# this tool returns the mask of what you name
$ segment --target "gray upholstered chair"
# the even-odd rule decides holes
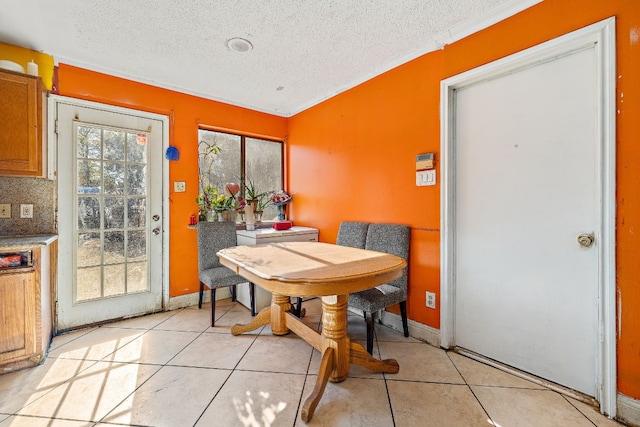
[[[346,246],[363,249],[365,248],[366,239],[369,223],[363,222],[353,222],[345,221],[340,224],[336,241],[336,245]]]
[[[199,308],[202,307],[204,287],[207,286],[211,292],[211,326],[215,326],[215,300],[216,288],[221,287],[227,287],[231,286],[232,300],[235,301],[236,289],[236,285],[247,281],[248,280],[236,274],[230,269],[224,266],[220,263],[219,258],[216,254],[219,250],[230,247],[237,246],[236,228],[234,222],[230,221],[224,222],[200,222],[197,227],[198,251],[198,265],[200,286],[199,293]],[[254,293],[252,288],[254,285],[250,283],[250,290],[251,306],[254,307]]]
[[[401,277],[389,283],[380,285],[374,288],[350,294],[348,305],[363,310],[367,328],[367,350],[371,355],[373,348],[373,342],[375,318],[376,312],[392,305],[399,303],[405,337],[409,337],[406,306],[407,292],[407,267],[405,267]],[[392,254],[400,257],[408,261],[410,237],[410,228],[404,225],[388,224],[370,224],[367,231],[365,249]]]

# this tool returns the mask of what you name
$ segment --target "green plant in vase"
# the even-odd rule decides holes
[[[270,193],[268,192],[264,192],[259,195],[255,209],[254,213],[256,222],[258,223],[261,222],[264,211],[271,203],[270,197],[268,197]]]
[[[260,222],[263,209],[261,206],[261,202],[269,192],[259,192],[257,188],[252,180],[246,177],[244,184],[244,191],[245,195],[246,203],[252,206],[252,209],[256,218],[256,222]]]

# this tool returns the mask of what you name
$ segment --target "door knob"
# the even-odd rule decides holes
[[[159,228],[154,228],[152,231],[154,235],[159,235],[160,233],[160,232]]]
[[[594,241],[594,236],[591,234],[582,234],[578,236],[577,240],[580,245],[584,247],[589,247],[593,245]]]

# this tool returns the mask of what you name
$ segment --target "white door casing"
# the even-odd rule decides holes
[[[168,206],[164,203],[167,175],[163,154],[168,144],[168,117],[134,110],[54,96],[50,101],[56,127],[57,153],[59,256],[58,261],[57,330],[63,330],[113,319],[132,316],[161,310],[168,298],[167,251]],[[138,155],[147,156],[144,160],[123,157],[113,161],[105,156],[105,161],[90,159],[94,164],[104,168],[104,182],[100,182],[99,174],[95,187],[79,189],[77,168],[85,161],[77,159],[76,137],[79,131],[88,129],[102,136],[126,134],[133,146],[136,135],[142,136],[137,142],[139,147],[146,146]],[[131,183],[116,182],[117,190],[107,190],[107,167],[115,177],[114,171],[128,171],[117,179],[130,178],[130,171],[143,174],[143,186],[130,192]],[[92,197],[95,191],[94,206],[100,205],[101,213],[90,227],[80,222],[78,210],[86,210],[86,204],[77,201],[84,197]],[[106,224],[109,202],[120,202],[119,209],[124,209],[124,220],[117,215],[112,224]],[[98,277],[93,288],[87,287],[88,277]],[[102,243],[102,251],[90,252]],[[131,284],[131,288],[121,289]]]
[[[441,346],[448,348],[465,343],[479,347],[480,353],[499,361],[505,354],[512,366],[530,361],[508,342],[502,347],[511,347],[504,352],[484,345],[496,337],[477,337],[478,331],[469,330],[476,319],[496,329],[508,318],[526,313],[521,307],[526,305],[534,317],[550,307],[567,307],[572,315],[586,316],[592,326],[553,324],[556,330],[550,330],[547,324],[535,343],[552,353],[565,354],[567,349],[556,351],[563,333],[556,334],[557,328],[565,328],[563,334],[576,327],[582,333],[594,329],[588,339],[593,346],[594,357],[591,368],[583,358],[583,369],[592,369],[592,378],[584,379],[589,391],[600,403],[602,412],[614,417],[616,409],[615,308],[615,22],[612,18],[443,81],[441,87],[442,118],[441,141],[442,162],[441,211]],[[553,79],[562,80],[562,61],[576,61],[584,65],[593,64],[593,99],[577,99],[580,105],[592,103],[596,129],[582,129],[580,122],[566,124],[591,132],[592,151],[579,159],[572,159],[576,146],[563,147],[572,137],[550,142],[552,150],[527,143],[526,125],[532,135],[544,136],[545,129],[563,128],[561,123],[536,122],[529,114],[519,120],[523,99],[509,98],[518,95],[525,96],[530,88],[514,86],[499,96],[505,103],[512,102],[513,111],[491,103],[483,105],[472,118],[458,103],[465,103],[466,94],[483,95],[483,90],[495,91],[520,76],[536,74],[540,70],[552,71]],[[546,272],[547,264],[555,258],[587,268],[572,272],[576,280],[588,282],[593,275],[592,288],[581,294],[579,286],[565,295],[564,283]],[[549,236],[541,234],[535,217],[549,215],[556,202],[565,208],[572,204],[563,199],[568,193],[580,207],[572,219],[570,214]],[[555,173],[571,165],[580,168],[581,162],[587,174],[592,174],[593,195],[584,194],[582,183],[572,187],[575,176],[568,171],[560,186]],[[463,153],[458,144],[472,139],[460,128],[468,125],[477,134],[484,133],[481,147],[465,145]],[[577,233],[594,233],[597,242],[590,248],[582,248],[576,244]],[[519,289],[505,287],[504,283],[515,270],[523,273]],[[560,115],[559,105],[548,105],[550,111],[538,111],[540,120],[554,120],[553,109]],[[494,234],[501,229],[496,220],[506,221],[505,230],[515,225],[508,234],[499,238]],[[475,254],[482,264],[469,264],[468,253]],[[519,306],[507,306],[502,299],[506,294]],[[501,124],[500,117],[490,117],[501,108],[506,118]],[[517,320],[508,325],[511,335],[520,325]],[[488,129],[483,129],[482,123],[473,123],[474,119],[485,120]],[[526,172],[533,175],[522,181],[518,177]],[[497,145],[500,141],[512,141],[509,147]],[[544,282],[552,288],[538,287],[537,281]],[[472,165],[474,177],[464,175]],[[515,366],[528,372],[536,371],[525,366]],[[501,254],[502,258],[491,257],[492,250]],[[482,286],[474,291],[470,280]],[[528,164],[526,158],[538,160],[536,164]],[[568,77],[567,86],[573,86],[572,76]],[[532,269],[532,259],[541,263]],[[502,206],[490,205],[502,199]],[[475,308],[473,298],[481,301]],[[520,251],[528,256],[519,258]],[[491,293],[500,288],[501,294]],[[578,91],[581,83],[575,82]]]

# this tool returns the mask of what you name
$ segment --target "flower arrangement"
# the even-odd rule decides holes
[[[213,210],[217,211],[232,210],[242,210],[247,204],[241,196],[236,196],[239,191],[239,185],[234,183],[228,183],[224,185],[225,191],[224,193],[219,193],[217,187],[210,184],[205,185],[196,200],[198,204],[201,213]]]
[[[283,190],[278,191],[271,194],[270,199],[271,203],[277,206],[278,217],[278,221],[282,221],[286,220],[286,204],[290,202],[292,198],[292,196]]]
[[[214,203],[216,203],[218,198],[218,194],[217,187],[208,184],[203,187],[202,191],[196,199],[199,209],[201,213],[205,213],[213,209]]]
[[[283,190],[279,190],[279,191],[272,193],[270,197],[270,202],[277,206],[280,206],[286,204],[290,202],[292,198],[293,197]]]

